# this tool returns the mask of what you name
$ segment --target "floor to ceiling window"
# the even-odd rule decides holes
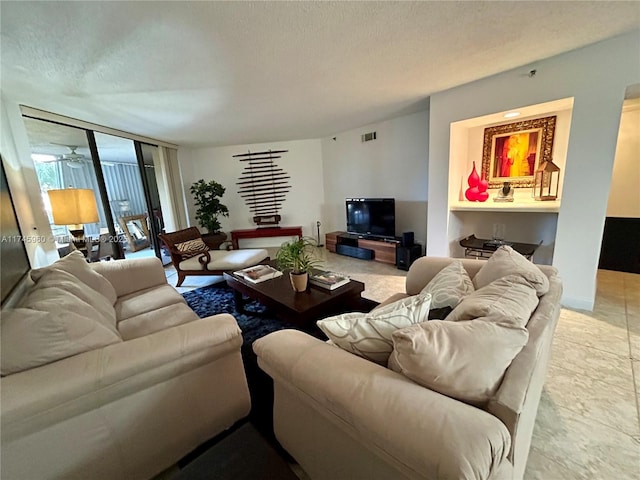
[[[96,237],[103,233],[108,233],[108,225],[106,221],[106,215],[101,201],[97,177],[90,152],[88,140],[85,130],[73,127],[45,122],[25,117],[25,124],[37,175],[40,183],[43,204],[51,225],[52,232],[59,247],[62,248],[68,244],[69,230],[68,225],[55,224],[48,191],[69,188],[92,190],[95,196],[98,213],[98,222],[83,224],[85,234],[89,237]]]
[[[158,157],[158,147],[117,136],[25,116],[24,120],[34,162],[42,193],[42,197],[60,252],[64,251],[70,226],[56,224],[49,200],[48,190],[65,188],[88,189],[94,193],[98,210],[98,221],[84,224],[84,233],[89,243],[105,249],[101,254],[116,258],[148,256],[155,255],[163,259],[163,263],[170,261],[155,240],[163,228],[162,211],[153,159]],[[104,238],[117,239],[117,242],[100,242]]]

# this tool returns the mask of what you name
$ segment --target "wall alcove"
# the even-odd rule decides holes
[[[510,110],[455,122],[450,125],[448,224],[449,254],[454,257],[464,257],[464,250],[459,244],[459,240],[473,234],[480,238],[492,238],[493,225],[504,224],[506,241],[541,244],[533,258],[535,263],[552,264],[558,216],[560,210],[573,104],[573,98],[567,98],[541,104],[515,108]],[[536,201],[533,197],[533,187],[517,187],[514,191],[514,201],[502,203],[493,201],[498,192],[497,188],[487,190],[489,197],[486,202],[470,202],[463,196],[467,186],[467,179],[475,163],[477,174],[482,175],[484,133],[485,128],[541,118],[555,116],[555,130],[551,155],[555,164],[561,168],[557,201]],[[506,113],[519,111],[517,118],[505,118]]]

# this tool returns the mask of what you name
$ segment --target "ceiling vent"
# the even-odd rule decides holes
[[[362,143],[371,141],[376,140],[377,136],[375,131],[373,132],[366,133],[361,136],[361,141],[364,142]]]

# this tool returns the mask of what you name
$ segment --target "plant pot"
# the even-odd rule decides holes
[[[306,291],[308,283],[308,272],[296,273],[290,272],[290,279],[292,287],[295,292],[301,292]]]
[[[202,234],[202,238],[205,244],[212,250],[218,250],[221,244],[226,241],[227,236],[226,233],[221,232],[219,233],[212,233]]]

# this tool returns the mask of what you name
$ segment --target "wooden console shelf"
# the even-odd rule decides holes
[[[286,237],[297,236],[298,238],[302,238],[302,226],[294,226],[292,227],[268,227],[249,229],[235,230],[231,231],[232,245],[233,249],[239,249],[239,240],[244,239],[250,239],[270,237]]]
[[[340,231],[327,233],[325,236],[325,243],[327,250],[336,253],[339,245],[347,245],[351,247],[356,247],[365,251],[373,251],[373,260],[383,263],[396,264],[396,250],[399,242],[394,240],[384,241],[361,238],[357,235],[350,234]]]

